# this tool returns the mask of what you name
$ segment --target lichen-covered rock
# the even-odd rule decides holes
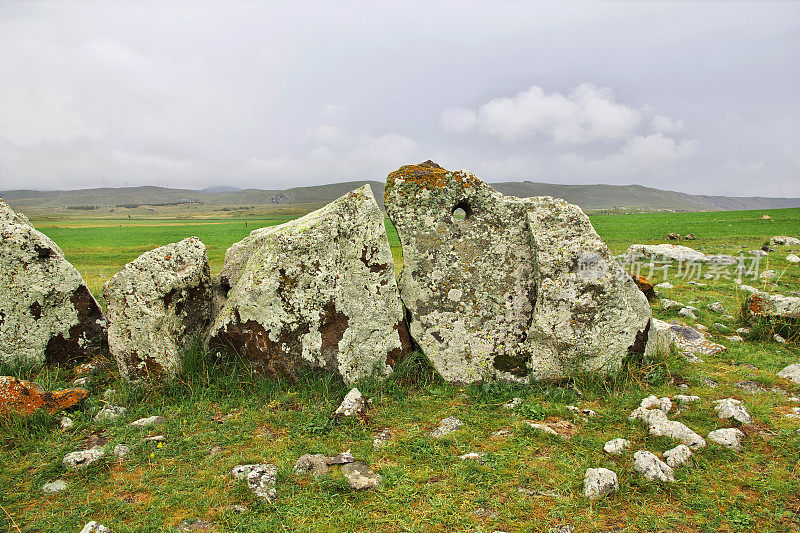
[[[795,364],[789,365],[777,373],[777,376],[786,379],[793,381],[796,383],[800,384],[800,364]]]
[[[738,261],[736,257],[728,255],[707,255],[694,249],[685,246],[668,244],[651,245],[633,244],[628,249],[624,255],[623,260],[630,263],[641,260],[672,261],[684,263],[706,263],[720,265],[734,265]]]
[[[789,318],[790,319],[800,319],[800,297],[785,296],[778,294],[771,294],[753,289],[755,290],[748,297],[746,301],[746,308],[751,314],[759,316]]]
[[[457,416],[450,416],[440,421],[439,425],[437,428],[430,432],[430,436],[437,438],[443,437],[462,427],[463,423]]]
[[[62,462],[65,468],[72,470],[79,470],[101,459],[105,454],[103,446],[98,445],[86,450],[72,452],[65,455]]]
[[[24,216],[15,214],[0,198],[0,362],[12,365],[72,363],[99,355],[105,340],[105,321],[99,306],[89,291],[78,271],[66,260],[62,251],[52,240],[34,228]]]
[[[714,401],[715,405],[714,409],[717,413],[717,416],[722,419],[727,419],[732,418],[742,424],[750,424],[752,420],[751,416],[748,410],[743,406],[741,401],[733,398],[728,398]]]
[[[341,470],[348,485],[355,490],[363,490],[375,488],[381,483],[382,477],[371,469],[366,463],[360,461],[356,461],[342,466]]]
[[[4,416],[12,413],[23,416],[42,410],[52,414],[59,411],[73,407],[90,395],[86,389],[76,388],[52,391],[48,392],[36,383],[7,376],[0,376],[0,416]]]
[[[277,467],[272,464],[248,464],[235,466],[231,472],[235,479],[240,480],[246,480],[249,488],[256,496],[264,499],[268,502],[272,502],[277,496]]]
[[[585,474],[583,490],[583,495],[591,500],[598,499],[611,494],[619,490],[619,484],[617,476],[614,471],[604,468],[588,468]]]
[[[405,166],[387,176],[384,204],[402,242],[404,265],[400,281],[400,295],[411,316],[410,333],[446,381],[466,383],[492,378],[524,382],[533,379],[566,377],[579,370],[613,372],[640,336],[641,342],[651,312],[645,297],[615,261],[581,209],[562,200],[544,197],[522,199],[504,196],[467,171],[450,172],[429,161],[418,165]]]
[[[654,454],[645,450],[639,450],[634,455],[634,468],[636,472],[641,473],[644,477],[650,481],[671,482],[675,482],[673,470],[671,467],[662,461]]]
[[[650,323],[645,353],[651,357],[661,354],[667,354],[674,347],[691,361],[695,355],[704,355],[711,356],[724,352],[727,348],[706,338],[704,334],[692,327],[679,324],[671,324],[661,320],[653,318]]]
[[[650,435],[657,436],[666,436],[687,445],[691,449],[696,450],[705,447],[706,443],[705,439],[681,422],[669,420],[666,414],[660,409],[647,409],[643,407],[639,407],[629,415],[628,420],[641,420],[647,428]]]
[[[770,245],[779,245],[800,246],[800,238],[793,237],[787,236],[775,236],[770,239]]]
[[[348,384],[376,373],[380,377],[387,375],[411,348],[398,291],[383,217],[368,184],[301,218],[282,225],[257,230],[228,251],[223,273],[231,287],[225,304],[210,331],[208,345],[218,352],[233,350],[267,373],[290,375],[299,368],[318,368],[338,372]]]
[[[110,350],[117,362],[122,376],[133,381],[149,375],[175,376],[180,371],[185,350],[208,327],[211,317],[211,286],[210,269],[204,244],[197,237],[190,237],[179,242],[160,247],[145,253],[127,265],[104,285],[104,294],[107,304],[109,322],[108,337]]]
[[[349,417],[364,413],[367,409],[368,405],[366,400],[358,389],[354,387],[347,394],[341,403],[339,407],[335,410],[334,415],[340,415],[345,417]]]

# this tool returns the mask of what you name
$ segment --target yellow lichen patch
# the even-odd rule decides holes
[[[6,415],[14,413],[24,417],[41,409],[51,414],[74,406],[89,395],[88,390],[76,388],[49,392],[44,391],[41,387],[34,383],[3,375],[0,379],[0,415]]]
[[[449,171],[429,160],[422,163],[414,165],[406,165],[388,175],[386,184],[384,202],[388,198],[388,194],[395,184],[395,179],[401,179],[409,182],[422,189],[433,189],[445,187],[452,179],[460,183],[465,187],[477,186],[481,181],[470,173],[461,171],[455,172]]]

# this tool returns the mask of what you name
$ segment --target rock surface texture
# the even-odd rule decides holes
[[[562,200],[547,197],[523,198],[506,197],[467,171],[450,172],[429,161],[418,165],[405,166],[387,176],[384,204],[402,242],[404,265],[400,281],[400,295],[411,316],[410,332],[441,376],[449,382],[469,383],[489,378],[526,382],[532,379],[561,378],[580,370],[603,372],[615,369],[639,337],[643,348],[644,334],[651,313],[647,300],[610,254],[581,209]]]
[[[640,473],[647,479],[651,481],[670,482],[675,482],[673,470],[669,465],[660,460],[657,456],[650,452],[645,450],[639,450],[634,455],[634,468],[636,472]]]
[[[800,297],[785,296],[778,294],[771,294],[757,290],[749,295],[746,301],[747,310],[754,315],[759,316],[788,318],[791,319],[800,319]]]
[[[39,410],[43,410],[51,414],[66,409],[73,407],[90,395],[86,389],[76,388],[48,392],[35,383],[8,376],[0,376],[0,415],[6,415],[12,413],[22,416],[31,414]]]
[[[34,228],[24,216],[16,214],[0,199],[0,362],[15,365],[22,364],[71,363],[99,355],[105,340],[105,322],[101,309],[88,289],[78,271],[66,260],[62,251],[54,242]]]
[[[800,384],[800,364],[791,364],[786,367],[776,374],[778,375],[776,376],[786,379],[790,380],[796,383]]]
[[[613,493],[619,491],[619,483],[616,473],[611,470],[603,468],[590,468],[585,472],[583,495],[591,499],[597,499]]]
[[[117,361],[121,374],[128,379],[135,380],[149,375],[162,376],[175,376],[181,371],[184,350],[208,327],[211,317],[211,280],[206,248],[198,238],[192,237],[179,242],[160,247],[145,253],[127,265],[104,285],[104,294],[107,304],[109,323],[108,337],[110,351]]]
[[[365,185],[318,210],[283,225],[259,229],[228,250],[220,284],[231,287],[226,301],[210,332],[209,345],[216,351],[235,350],[266,373],[291,375],[298,367],[317,368],[338,372],[348,384],[377,373],[386,376],[411,348],[394,272],[394,266],[382,215],[369,187]]]
[[[705,263],[721,265],[733,265],[737,263],[737,258],[730,255],[707,255],[694,249],[685,246],[668,244],[649,245],[639,244],[632,244],[623,256],[624,261],[631,262],[642,260],[665,261],[673,261],[685,263]]]

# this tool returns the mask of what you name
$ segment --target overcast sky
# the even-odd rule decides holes
[[[800,197],[800,2],[535,3],[291,2],[26,2],[0,1],[0,189],[31,188],[47,189],[156,184],[197,189],[212,185],[276,188],[358,179],[381,179],[404,163],[433,159],[449,169],[469,168],[487,181],[528,180],[561,183],[637,184],[695,193]]]

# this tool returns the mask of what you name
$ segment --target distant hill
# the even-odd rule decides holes
[[[204,190],[172,189],[152,186],[121,188],[103,188],[57,191],[14,190],[0,192],[0,196],[17,209],[100,206],[169,205],[194,202],[213,205],[241,206],[245,205],[308,204],[327,203],[366,183],[370,185],[378,202],[382,204],[385,183],[377,181],[352,181],[346,182],[278,190],[242,189],[225,186],[210,187]],[[609,209],[653,211],[657,210],[698,211],[769,209],[800,207],[800,198],[736,197],[699,195],[663,190],[636,185],[562,185],[523,181],[494,183],[490,184],[504,194],[521,197],[540,196],[553,196],[581,206],[585,210],[598,210]]]

